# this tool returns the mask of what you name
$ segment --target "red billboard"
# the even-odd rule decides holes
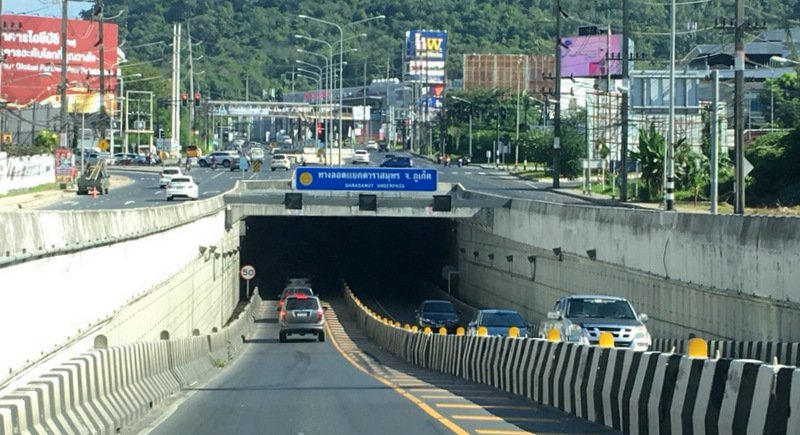
[[[6,14],[1,17],[4,30],[2,34],[2,53],[6,56],[0,74],[0,97],[11,106],[23,107],[35,103],[50,104],[57,107],[61,106],[59,87],[61,76],[62,57],[61,48],[61,18]],[[69,112],[89,113],[99,111],[100,55],[99,22],[69,19],[67,25],[67,86]],[[118,39],[118,26],[112,23],[104,23],[104,59],[106,98],[106,109],[112,110],[118,63],[117,51]]]
[[[621,35],[595,35],[564,37],[560,48],[561,58],[561,76],[566,77],[604,77],[610,74],[614,78],[621,76],[621,64],[620,59]]]

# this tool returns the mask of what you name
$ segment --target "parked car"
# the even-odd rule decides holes
[[[246,163],[245,171],[249,170],[252,163],[250,159],[246,154],[242,153],[236,158],[232,162],[230,166],[230,171],[241,170],[242,160],[243,158]]]
[[[117,153],[113,156],[117,165],[129,165],[134,164],[137,157],[137,155],[133,153]]]
[[[360,149],[354,151],[352,161],[353,164],[370,164],[369,152],[366,150]]]
[[[174,175],[166,188],[166,198],[169,202],[176,198],[183,198],[197,200],[199,196],[199,189],[197,184],[196,184],[191,176],[183,175]]]
[[[373,140],[368,140],[365,147],[367,151],[378,151],[379,147],[377,142]]]
[[[413,160],[409,157],[395,156],[395,157],[383,161],[380,165],[380,167],[399,168],[408,168],[413,167]]]
[[[293,296],[287,297],[284,305],[280,312],[279,319],[279,342],[284,343],[290,334],[297,334],[304,336],[307,334],[316,335],[319,341],[324,342],[325,338],[324,324],[325,320],[324,311],[320,300],[316,297],[301,294]]]
[[[211,167],[211,156],[215,157],[216,162],[217,166],[229,168],[235,160],[238,160],[238,154],[234,152],[228,151],[215,151],[205,156],[198,158],[197,164],[201,167]]]
[[[467,330],[467,335],[477,335],[479,327],[486,327],[488,335],[508,336],[510,327],[517,327],[519,330],[519,337],[526,338],[529,336],[529,328],[523,317],[516,310],[502,309],[483,309],[477,311],[475,315],[468,325]]]
[[[173,177],[183,175],[182,170],[178,167],[165,167],[160,173],[159,188],[166,188],[168,184],[169,184]]]
[[[559,331],[563,341],[594,345],[598,345],[600,332],[609,332],[613,335],[615,347],[643,351],[647,350],[653,342],[645,324],[649,318],[645,313],[637,314],[630,302],[622,297],[590,295],[573,295],[560,298],[556,302],[552,311],[547,313],[547,320],[543,322],[540,328],[540,337],[546,337],[551,328]]]
[[[291,168],[291,162],[288,156],[284,154],[276,154],[273,155],[270,163],[270,167],[271,171],[275,171],[277,169],[283,169],[288,172]]]
[[[448,331],[452,331],[458,326],[459,322],[458,312],[450,301],[446,300],[424,300],[415,312],[416,322],[420,327],[430,327],[435,331],[444,326]]]

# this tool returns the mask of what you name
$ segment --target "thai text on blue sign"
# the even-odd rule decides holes
[[[299,190],[327,190],[350,191],[437,191],[438,175],[436,169],[408,168],[364,168],[342,167],[338,168],[330,167],[299,167],[295,169],[294,180],[295,188]]]

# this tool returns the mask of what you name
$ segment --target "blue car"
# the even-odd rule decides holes
[[[404,157],[397,156],[387,159],[380,164],[380,167],[397,168],[408,168],[413,167],[413,160],[409,157]]]
[[[467,330],[467,335],[476,335],[479,328],[484,326],[487,330],[487,335],[504,336],[508,336],[509,329],[513,326],[519,328],[519,337],[526,338],[529,336],[529,327],[522,316],[516,310],[502,309],[482,309],[477,312],[471,322],[469,322]]]

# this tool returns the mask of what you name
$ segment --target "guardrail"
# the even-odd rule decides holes
[[[214,334],[180,339],[137,343],[105,349],[92,350],[70,360],[0,399],[0,435],[51,433],[71,433],[116,434],[125,426],[133,422],[171,395],[204,376],[219,365],[219,359],[230,358],[242,342],[244,336],[254,324],[254,311],[263,303],[256,292],[248,305],[229,326]]]
[[[708,340],[707,345],[707,354],[721,358],[758,360],[767,363],[776,363],[800,367],[800,343],[757,341],[715,340]],[[661,352],[677,352],[685,355],[689,340],[677,339],[654,339],[651,350]]]
[[[627,433],[636,434],[753,434],[775,434],[800,433],[800,370],[793,367],[776,366],[745,360],[690,358],[682,355],[653,352],[639,352],[533,339],[448,335],[416,332],[397,326],[373,313],[346,287],[345,298],[357,320],[369,336],[392,353],[414,364],[489,385]]]

